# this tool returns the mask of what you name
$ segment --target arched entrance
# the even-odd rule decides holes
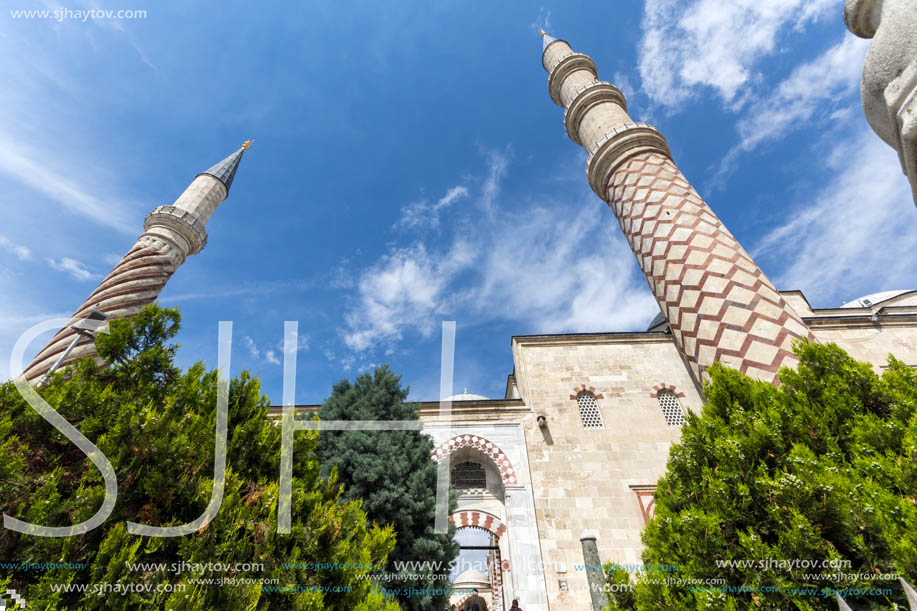
[[[449,518],[459,530],[456,539],[462,550],[459,557],[459,566],[453,578],[467,578],[477,570],[485,580],[480,592],[485,600],[489,599],[489,609],[504,611],[503,600],[513,592],[504,593],[505,573],[510,572],[509,545],[505,537],[507,529],[503,519],[506,514],[505,489],[507,485],[514,486],[518,484],[515,468],[503,450],[496,444],[480,435],[464,434],[455,436],[442,443],[433,451],[432,456],[437,463],[448,459],[450,467],[450,485],[458,494],[460,508]],[[466,529],[480,531],[483,536],[476,536],[472,533],[461,533]],[[453,600],[457,610],[465,611],[460,601]],[[468,589],[456,583],[455,588]],[[506,582],[511,589],[512,583]]]
[[[455,512],[449,519],[460,531],[464,529],[473,529],[482,531],[488,535],[488,544],[462,548],[467,549],[483,550],[487,552],[486,573],[486,581],[490,588],[493,603],[492,608],[498,611],[502,611],[504,574],[510,570],[510,564],[503,557],[501,539],[506,533],[506,527],[497,516],[481,511],[468,510]],[[457,605],[456,610],[464,611],[464,607]]]
[[[459,602],[454,605],[454,611],[490,611],[490,608],[486,605],[486,600],[482,597],[474,594],[470,594],[461,599]],[[498,607],[494,606],[495,610]]]

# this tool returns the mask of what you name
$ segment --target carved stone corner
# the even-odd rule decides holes
[[[908,65],[899,77],[892,81],[885,90],[884,95],[891,121],[895,129],[896,147],[903,170],[911,185],[913,198],[917,207],[917,58]]]

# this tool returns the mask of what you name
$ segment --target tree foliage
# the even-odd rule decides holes
[[[336,475],[344,485],[344,498],[364,498],[363,507],[370,519],[380,524],[393,525],[397,536],[397,542],[379,582],[387,588],[448,589],[449,564],[458,556],[458,546],[453,540],[455,529],[451,524],[447,534],[434,534],[435,500],[437,467],[431,456],[434,447],[430,438],[419,431],[348,431],[320,433],[317,453],[325,470]],[[405,402],[409,391],[401,387],[400,378],[385,365],[361,375],[353,383],[344,379],[334,386],[332,394],[319,409],[320,420],[418,420],[416,406]],[[448,594],[431,596],[399,596],[400,606],[413,611],[441,611],[448,603]],[[396,569],[395,562],[432,563],[421,567]],[[454,496],[450,501],[450,512],[455,508]]]
[[[394,544],[393,529],[369,525],[358,501],[342,502],[337,481],[320,477],[320,467],[313,454],[318,434],[303,432],[295,434],[291,534],[276,533],[281,430],[267,418],[268,398],[260,394],[259,382],[245,372],[230,382],[226,483],[221,509],[214,520],[193,535],[168,538],[140,537],[126,533],[126,521],[159,526],[178,525],[194,521],[206,508],[212,490],[218,373],[199,363],[182,372],[174,363],[177,346],[169,342],[180,328],[178,310],[147,306],[135,319],[111,322],[111,334],[98,336],[95,346],[108,365],[100,368],[93,359],[82,359],[63,373],[56,373],[41,393],[47,402],[102,450],[116,471],[119,487],[116,507],[105,524],[79,537],[46,538],[0,529],[0,558],[7,562],[82,563],[82,570],[2,571],[1,579],[28,599],[30,609],[322,609],[397,610],[399,606],[370,591],[373,584],[364,578],[367,570],[284,568],[284,564],[309,562],[381,565]],[[12,383],[0,385],[0,506],[4,513],[32,523],[51,526],[69,526],[91,517],[101,505],[105,489],[99,472],[79,450],[26,403]],[[130,570],[129,563],[263,563],[263,571],[180,572],[169,570]],[[103,583],[150,587],[152,591],[101,595],[52,592],[52,584],[98,584]],[[276,579],[275,586],[314,590],[291,593],[271,591],[247,580]],[[181,585],[186,589],[169,593],[154,591],[159,584]],[[195,579],[223,581],[221,585],[195,583]]]
[[[917,372],[891,357],[880,378],[868,364],[856,362],[836,345],[799,344],[796,349],[801,362],[796,370],[782,369],[779,388],[716,364],[710,369],[711,379],[705,386],[706,403],[700,416],[689,415],[680,442],[671,449],[666,475],[658,482],[655,515],[643,534],[645,565],[679,565],[679,573],[647,575],[636,586],[636,609],[837,609],[834,596],[825,596],[825,589],[892,589],[892,596],[844,596],[853,609],[887,609],[906,604],[897,580],[873,580],[856,576],[898,573],[913,583],[917,566]],[[692,591],[687,587],[659,582],[665,578],[724,578],[726,588]],[[826,561],[826,567],[788,568],[787,560]],[[635,608],[630,600],[611,595],[611,609]],[[723,561],[752,561],[755,565],[744,568],[723,566]],[[838,561],[850,561],[850,566],[838,568]],[[759,591],[736,592],[742,586]]]

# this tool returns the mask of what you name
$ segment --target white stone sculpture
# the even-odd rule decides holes
[[[897,150],[904,172],[910,181],[916,206],[917,202],[917,0],[845,0],[844,16],[847,26],[856,36],[873,39],[867,55],[861,83],[861,91],[864,110],[868,121],[874,130],[884,141]]]

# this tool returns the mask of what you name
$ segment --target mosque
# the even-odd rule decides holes
[[[550,97],[562,109],[568,137],[587,151],[587,179],[594,192],[611,207],[661,310],[647,329],[641,331],[512,336],[513,361],[503,397],[491,398],[466,393],[453,397],[450,419],[440,418],[439,401],[422,402],[419,413],[435,445],[433,459],[447,462],[460,503],[451,519],[458,528],[462,545],[479,553],[483,563],[456,576],[455,586],[478,590],[472,597],[454,597],[455,609],[506,610],[514,598],[525,611],[601,609],[605,603],[601,573],[583,569],[601,562],[641,563],[641,530],[652,517],[656,481],[663,475],[670,446],[678,440],[686,411],[701,408],[704,371],[717,360],[761,380],[774,381],[779,367],[794,367],[793,341],[833,342],[881,372],[889,353],[917,368],[917,290],[888,290],[832,308],[812,308],[800,290],[778,290],[680,172],[660,131],[630,118],[623,93],[612,84],[598,79],[595,62],[566,42],[544,34],[542,58]],[[155,299],[177,267],[207,244],[206,223],[227,195],[248,143],[199,176],[171,206],[159,206],[147,218],[136,244],[73,315],[77,320],[98,309],[111,318],[128,317]],[[872,45],[903,52],[913,74],[899,70],[883,81],[871,73],[869,57],[863,81],[867,115],[879,135],[898,150],[906,176],[917,180],[917,127],[902,110],[902,101],[917,98],[917,28],[902,28],[897,36],[908,43],[893,45],[895,24],[883,15],[897,9],[897,20],[917,24],[917,9],[906,0],[847,0],[845,16],[853,33],[877,39]],[[92,342],[75,342],[78,333],[68,325],[41,351],[23,375],[34,382],[53,365],[93,354]],[[912,80],[895,86],[896,97],[885,107],[867,95],[867,88],[888,88],[890,80],[901,74]]]

